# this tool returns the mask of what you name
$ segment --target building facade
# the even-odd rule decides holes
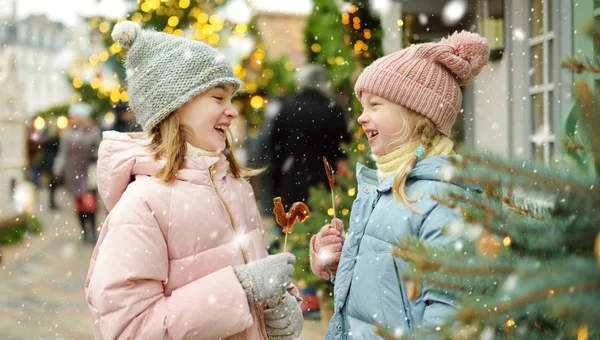
[[[15,199],[15,190],[25,182],[25,172],[28,166],[28,122],[35,113],[50,106],[69,101],[72,91],[65,74],[68,57],[65,53],[65,46],[69,37],[69,32],[62,24],[50,21],[43,16],[32,16],[18,21],[14,15],[10,18],[3,18],[7,23],[0,28],[0,85],[2,91],[0,95],[0,223],[18,217],[23,207]]]
[[[429,1],[407,0],[394,0],[390,9],[381,17],[385,32],[384,47],[387,53],[412,43],[435,41],[455,31],[464,29],[480,33],[487,38],[492,50],[492,59],[473,83],[465,87],[462,117],[457,123],[457,140],[480,151],[488,151],[516,159],[528,159],[550,164],[560,150],[561,120],[569,111],[573,101],[571,97],[573,82],[578,76],[561,67],[561,61],[568,57],[593,58],[599,54],[591,38],[583,35],[584,28],[600,16],[600,4],[596,0],[433,0]],[[445,13],[445,5],[450,3],[465,6],[460,19],[452,24],[444,24],[444,16],[457,15],[457,11]],[[597,91],[599,87],[594,79],[588,79],[589,85]]]

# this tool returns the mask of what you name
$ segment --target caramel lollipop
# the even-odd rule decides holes
[[[297,218],[300,222],[304,222],[310,215],[310,211],[308,207],[305,203],[301,202],[295,202],[290,208],[288,212],[285,212],[281,197],[277,197],[273,199],[274,207],[273,212],[275,216],[277,222],[282,228],[283,233],[285,234],[283,251],[285,252],[287,243],[287,237],[292,231],[293,226]]]

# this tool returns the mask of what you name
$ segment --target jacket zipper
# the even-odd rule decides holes
[[[230,220],[231,226],[235,236],[237,237],[237,233],[234,220],[230,210],[228,206],[224,200],[216,186],[214,179],[213,170],[213,166],[209,166],[209,172],[213,188],[219,199],[223,205]],[[268,340],[268,336],[266,334],[266,330],[264,330],[264,326],[262,322],[259,318],[259,313],[256,304],[253,307],[253,312],[257,321],[261,335],[262,339]],[[244,265],[248,263],[248,258],[246,253],[244,249],[240,246],[240,250],[244,261]]]
[[[382,195],[379,191],[378,191],[372,205],[372,210],[374,209],[379,200]]]

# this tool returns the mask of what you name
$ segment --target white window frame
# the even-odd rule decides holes
[[[542,1],[543,11],[543,33],[534,37],[531,23],[528,27],[529,32],[528,47],[529,56],[531,56],[534,47],[541,44],[543,52],[542,59],[543,69],[542,67],[543,76],[542,85],[532,85],[529,77],[530,84],[528,90],[529,102],[533,104],[533,95],[543,95],[543,122],[541,130],[531,133],[535,123],[534,110],[528,110],[530,126],[528,139],[531,146],[530,151],[531,158],[535,159],[536,151],[536,147],[543,147],[543,160],[544,164],[549,165],[551,160],[551,147],[555,148],[556,138],[554,133],[557,128],[554,124],[555,120],[550,106],[551,94],[555,94],[555,77],[551,83],[549,79],[552,71],[550,67],[555,66],[549,64],[550,53],[555,54],[550,49],[550,42],[553,41],[556,45],[555,32],[554,27],[548,27],[549,17],[553,13],[549,13],[548,4],[551,0],[529,0],[529,9],[534,1]],[[528,69],[532,69],[531,58],[528,58]],[[555,63],[558,56],[553,55],[552,61]],[[553,24],[557,23],[553,20]],[[554,102],[554,95],[552,99]]]

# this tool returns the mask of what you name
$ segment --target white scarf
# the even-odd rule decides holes
[[[216,157],[221,153],[218,151],[208,151],[201,148],[196,147],[186,142],[187,148],[187,150],[186,157],[192,159],[190,158],[195,158],[201,156],[207,156]]]

